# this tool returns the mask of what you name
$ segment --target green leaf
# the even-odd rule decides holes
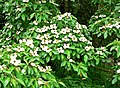
[[[26,86],[24,82],[24,80],[23,82],[24,78],[22,81],[22,79],[16,78],[17,81],[24,86]]]
[[[60,82],[58,83],[67,88],[67,86],[62,82]]]
[[[21,17],[24,22],[25,20],[25,14],[22,14]]]
[[[117,57],[119,57],[120,55],[120,47],[118,47]]]
[[[116,77],[112,80],[112,84],[115,84],[117,81],[117,77]]]
[[[11,80],[12,85],[13,83],[14,88],[16,88],[16,81],[13,77]]]
[[[105,31],[104,35],[104,39],[106,39],[108,35],[107,33],[109,32]]]
[[[89,58],[88,57],[87,55],[84,55],[84,62],[87,63]]]
[[[64,60],[65,58],[65,57],[62,53],[61,55],[61,59]]]
[[[54,50],[52,51],[55,55],[58,54],[59,54],[59,52]]]
[[[32,84],[35,79],[30,79],[30,80],[27,85],[28,88],[31,84],[32,86]]]
[[[30,15],[30,19],[32,19],[34,17],[35,13],[33,13]]]
[[[69,58],[70,56],[70,50],[65,50],[65,55],[66,53]]]
[[[61,67],[64,66],[65,66],[67,61],[64,61],[61,63]]]
[[[50,60],[50,57],[48,55],[46,58],[46,59],[47,64]]]
[[[72,64],[71,64],[74,70],[74,71],[78,72],[78,67],[76,65]]]
[[[24,6],[21,10],[22,14],[26,9]]]
[[[6,77],[3,82],[4,87],[6,87],[10,81],[10,78],[8,77]]]

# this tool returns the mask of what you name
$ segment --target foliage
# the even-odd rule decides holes
[[[17,0],[16,1],[12,0],[6,1],[4,1],[3,14],[5,14],[5,18],[6,22],[4,26],[0,31],[1,35],[0,36],[0,87],[5,88],[36,88],[65,88],[63,87],[72,88],[76,88],[80,87],[87,88],[96,88],[109,87],[113,84],[119,83],[120,77],[120,69],[119,65],[120,65],[119,59],[120,55],[120,46],[119,42],[120,36],[120,23],[119,16],[120,9],[118,1],[112,2],[109,1],[105,2],[101,2],[101,0],[97,0],[98,2],[92,0],[87,3],[89,3],[88,8],[92,2],[99,3],[99,7],[103,6],[105,7],[109,7],[111,8],[101,9],[99,8],[89,21],[88,27],[85,25],[79,23],[76,17],[67,12],[61,14],[60,10],[56,7],[60,4],[56,4],[54,0],[47,0],[49,1],[43,0],[42,1],[36,0],[25,0],[21,1]],[[77,5],[81,1],[69,0],[65,2],[68,3],[74,2],[73,5]],[[95,79],[97,73],[99,79],[101,75],[104,81],[98,80],[97,83]],[[78,13],[80,8],[79,9],[79,5],[76,13],[74,9],[73,11],[74,15]],[[106,72],[111,72],[111,74],[105,73]],[[110,4],[113,4],[112,9]],[[86,17],[84,20],[88,20]],[[111,83],[107,83],[108,80]],[[82,2],[85,4],[85,1]],[[89,17],[92,15],[88,15]],[[106,13],[103,12],[106,11]]]

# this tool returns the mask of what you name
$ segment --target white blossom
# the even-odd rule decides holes
[[[17,54],[15,53],[9,57],[11,58],[10,63],[13,64],[15,66],[16,66],[20,65],[21,61],[22,60],[17,60],[16,57],[17,59]]]
[[[54,43],[58,43],[62,41],[60,40],[58,40],[56,39],[52,42]]]
[[[51,49],[47,46],[41,45],[39,46],[43,49],[42,50],[49,53],[52,49]]]
[[[13,50],[18,51],[18,52],[25,51],[25,49],[21,47],[18,46],[17,48],[13,48]]]
[[[24,74],[26,71],[27,70],[23,69],[20,71]]]
[[[34,47],[33,42],[33,40],[32,39],[28,39],[26,42],[26,45],[32,48]]]
[[[63,47],[65,49],[70,48],[70,44],[64,44]]]
[[[33,24],[38,25],[38,22],[37,21],[33,21]]]
[[[4,70],[6,67],[6,65],[2,64],[4,65],[0,65],[0,70]]]
[[[120,69],[119,70],[118,68],[117,73],[120,73]]]
[[[59,53],[64,53],[64,51],[62,47],[58,48],[57,49]]]
[[[43,80],[40,78],[38,80],[38,84],[40,85],[44,84]]]
[[[70,41],[70,39],[66,36],[65,36],[61,39],[64,41]]]
[[[23,0],[23,2],[29,2],[29,0]]]
[[[75,62],[71,59],[69,59],[69,62]]]
[[[77,22],[75,26],[77,29],[82,29],[82,26]]]
[[[84,37],[82,37],[78,39],[81,40],[79,41],[85,42],[88,40]]]
[[[37,65],[34,63],[30,63],[30,65],[35,67]]]
[[[120,65],[120,62],[116,63],[119,65]]]
[[[46,72],[46,69],[40,66],[38,66],[38,69],[42,72]]]
[[[72,36],[72,41],[77,42],[79,40],[75,37],[77,36]]]
[[[36,50],[34,51],[30,50],[30,54],[33,56],[40,56],[38,55]]]
[[[103,54],[102,51],[97,51],[96,54],[101,55]]]
[[[86,46],[85,49],[87,51],[89,51],[91,48],[91,46]]]

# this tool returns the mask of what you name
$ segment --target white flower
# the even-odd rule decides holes
[[[24,74],[26,71],[27,70],[23,69],[20,71]]]
[[[52,71],[51,66],[46,66],[46,70],[47,70],[51,71],[51,69]]]
[[[66,36],[63,38],[61,39],[64,41],[70,41],[70,39]]]
[[[73,34],[71,33],[69,33],[68,37],[71,38],[72,38]]]
[[[33,40],[32,39],[28,39],[26,42],[26,45],[32,48],[34,47],[33,42]]]
[[[82,26],[77,22],[75,26],[77,29],[82,29]]]
[[[18,46],[17,48],[13,48],[13,50],[18,51],[18,52],[25,51],[25,49]]]
[[[86,25],[82,25],[83,28],[87,29],[87,26]]]
[[[44,40],[44,38],[41,43],[42,44],[48,44],[52,42],[52,40],[47,40],[49,39]]]
[[[59,15],[57,16],[58,20],[62,20],[62,16]]]
[[[57,28],[56,24],[51,24],[49,29],[55,29],[53,30],[57,29]]]
[[[45,51],[49,53],[52,49],[51,49],[47,46],[40,45],[40,47],[41,47],[43,51]]]
[[[9,36],[8,38],[7,36],[6,40],[10,40]]]
[[[100,14],[99,17],[104,18],[102,17],[106,17],[106,15],[104,15]]]
[[[21,8],[17,8],[16,11],[17,13],[17,11],[21,11]]]
[[[59,53],[64,53],[64,51],[62,47],[58,48],[57,49]]]
[[[72,36],[72,41],[77,42],[79,40],[75,37],[77,36]]]
[[[37,65],[34,63],[30,63],[30,65],[35,67]]]
[[[49,37],[50,39],[50,34],[46,33],[48,34],[44,34],[44,38],[48,39]]]
[[[29,0],[23,0],[23,2],[29,2]]]
[[[88,40],[84,37],[82,37],[78,39],[81,40],[79,41],[85,42]]]
[[[66,34],[67,33],[66,28],[62,28],[60,32],[62,34]]]
[[[89,51],[91,48],[91,46],[86,46],[85,49],[87,51]]]
[[[30,50],[30,54],[33,56],[40,56],[38,55],[36,50],[34,51]]]
[[[96,54],[102,55],[103,54],[102,51],[97,51]]]
[[[38,22],[37,21],[33,21],[33,24],[38,25]]]
[[[119,65],[120,65],[120,62],[116,63]]]
[[[91,45],[92,45],[92,42],[88,41],[87,43]]]
[[[64,44],[63,47],[65,49],[70,48],[70,44]]]
[[[39,33],[36,38],[37,39],[41,40],[39,39],[41,39],[41,35]]]
[[[51,33],[56,34],[58,33],[57,30],[51,30]]]
[[[105,47],[101,47],[102,52],[103,51],[106,51]]]
[[[119,70],[118,68],[117,73],[120,73],[120,69]]]
[[[4,70],[6,67],[6,65],[2,64],[4,65],[0,65],[0,70]]]
[[[80,30],[73,30],[74,33],[80,33]]]
[[[17,59],[17,55],[15,54],[13,55],[11,55],[10,58],[11,58],[10,63],[14,65],[15,66],[16,66],[20,65],[21,61],[22,60],[17,60],[16,57]]]
[[[17,31],[16,34],[20,34],[20,31]]]
[[[61,40],[54,40],[53,43],[57,43],[61,42]]]
[[[46,69],[42,67],[38,66],[38,69],[42,72],[46,72]]]
[[[71,32],[69,31],[73,30],[67,27],[65,28],[66,30],[66,32]]]
[[[40,85],[44,84],[43,80],[40,78],[38,80],[38,84]]]
[[[14,25],[10,25],[7,27],[11,29],[13,26]]]
[[[9,57],[13,60],[15,60],[17,58],[17,54],[15,53]]]
[[[69,62],[75,62],[71,59],[69,59]]]

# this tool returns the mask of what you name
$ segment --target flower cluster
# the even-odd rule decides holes
[[[34,46],[33,41],[32,39],[22,39],[24,40],[19,40],[19,44],[20,43],[26,42],[24,43],[31,48],[35,47]]]
[[[14,65],[15,66],[16,66],[20,65],[21,61],[22,60],[17,60],[16,57],[17,59],[17,54],[15,52],[14,54],[10,56],[10,63]]]
[[[39,66],[37,66],[40,71],[40,72],[44,72],[51,71],[52,70],[50,66],[46,66],[45,68],[41,66],[37,65]]]
[[[115,21],[117,22],[114,24],[110,24],[104,25],[98,29],[102,29],[111,28],[115,28],[120,29],[120,22]]]
[[[30,50],[30,54],[33,56],[39,56],[37,52],[38,50],[38,46],[34,51]]]
[[[68,19],[71,15],[72,14],[67,12],[61,15],[58,15],[57,18],[57,20],[61,20],[65,17],[68,17]]]
[[[25,51],[25,49],[19,46],[16,47],[18,48],[14,48],[12,49],[18,52]]]

